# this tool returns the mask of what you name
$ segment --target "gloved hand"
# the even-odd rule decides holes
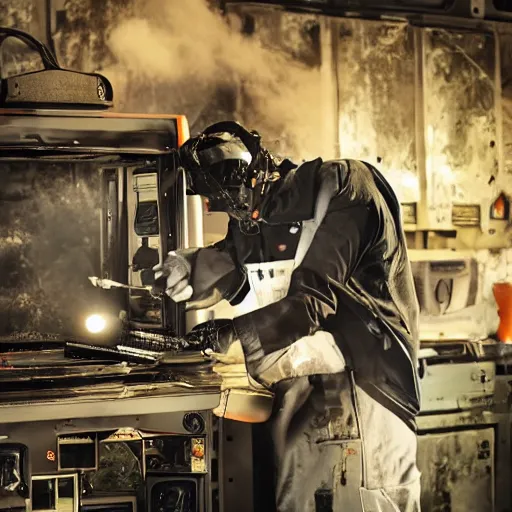
[[[205,350],[205,354],[219,364],[217,364],[213,367],[213,371],[222,377],[221,390],[236,388],[250,388],[252,387],[264,389],[264,387],[255,381],[249,374],[245,363],[245,359],[241,343],[237,339],[229,348],[226,353],[221,353],[215,352],[210,349]]]
[[[189,283],[191,272],[191,266],[185,257],[171,250],[164,262],[153,267],[155,274],[155,283],[153,287],[153,291],[156,295],[164,289],[166,294],[175,302],[180,302],[189,300],[193,294],[193,290]]]
[[[216,360],[229,364],[245,362],[243,350],[234,327],[232,320],[222,319],[210,321],[206,324],[212,327],[210,327],[212,335],[210,339],[212,349],[211,353],[216,353]],[[236,342],[238,342],[237,346],[240,350],[231,347]],[[236,361],[232,358],[239,358]]]
[[[267,420],[270,415],[272,407],[273,394],[266,388],[250,376],[247,369],[242,346],[239,340],[235,340],[225,353],[214,352],[209,349],[204,353],[216,362],[213,371],[222,377],[220,405],[212,411],[217,416],[248,422],[262,422]],[[229,399],[234,393],[243,399],[237,402],[234,407],[230,404]],[[254,398],[259,402],[254,404]],[[263,408],[262,403],[266,404]],[[251,406],[251,398],[253,401]]]

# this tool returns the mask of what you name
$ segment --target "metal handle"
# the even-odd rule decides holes
[[[46,70],[50,69],[57,70],[61,69],[53,53],[41,42],[31,35],[23,31],[17,29],[4,27],[0,27],[0,44],[9,37],[13,37],[22,41],[28,46],[39,53]]]

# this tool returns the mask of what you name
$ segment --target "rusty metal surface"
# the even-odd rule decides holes
[[[418,166],[416,122],[416,105],[417,93],[415,81],[415,71],[416,61],[413,28],[403,23],[351,20],[336,21],[337,39],[335,47],[335,66],[338,74],[340,143],[341,155],[366,160],[383,172],[402,202],[416,203],[420,197]]]
[[[25,422],[34,422],[50,420],[64,420],[70,418],[91,418],[124,416],[128,410],[134,414],[153,414],[195,410],[199,409],[210,410],[218,406],[220,399],[220,391],[213,389],[186,389],[182,387],[169,385],[166,390],[164,386],[146,386],[142,389],[131,390],[127,387],[119,387],[115,393],[108,394],[103,389],[103,394],[94,396],[87,390],[81,395],[74,398],[63,398],[37,401],[27,400],[22,403],[0,405],[0,416],[2,424]]]
[[[471,430],[438,434],[419,435],[418,452],[418,460],[419,468],[422,473],[422,509],[429,512],[494,512],[494,484],[495,476],[494,429],[490,428],[483,430]]]
[[[178,139],[176,120],[159,118],[99,116],[95,114],[85,117],[78,115],[73,116],[56,113],[52,115],[8,115],[4,113],[0,118],[0,148],[3,152],[17,150],[54,151],[78,153],[113,153],[164,154],[169,152],[171,148],[177,147]]]
[[[31,357],[31,352],[3,354],[2,359],[11,365],[0,369],[0,424],[24,421],[39,421],[75,417],[86,418],[124,415],[128,411],[137,414],[215,408],[219,402],[219,377],[213,373],[209,363],[183,362],[183,356],[180,364],[132,364],[82,360],[78,361],[66,359],[61,350],[39,352],[38,357]]]

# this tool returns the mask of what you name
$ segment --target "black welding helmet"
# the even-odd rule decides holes
[[[268,152],[261,147],[259,133],[250,132],[236,122],[226,121],[213,124],[207,128],[199,135],[190,139],[182,145],[179,151],[181,165],[187,173],[190,187],[194,193],[207,197],[210,211],[224,211],[241,221],[258,219],[257,208],[262,191],[262,183],[269,180],[271,175],[274,180],[278,178],[274,161]]]

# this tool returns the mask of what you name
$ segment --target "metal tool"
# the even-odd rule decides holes
[[[88,278],[93,286],[98,287],[103,289],[122,288],[126,289],[139,290],[150,291],[154,288],[151,286],[139,286],[129,285],[121,283],[108,279],[102,279],[94,276]]]

